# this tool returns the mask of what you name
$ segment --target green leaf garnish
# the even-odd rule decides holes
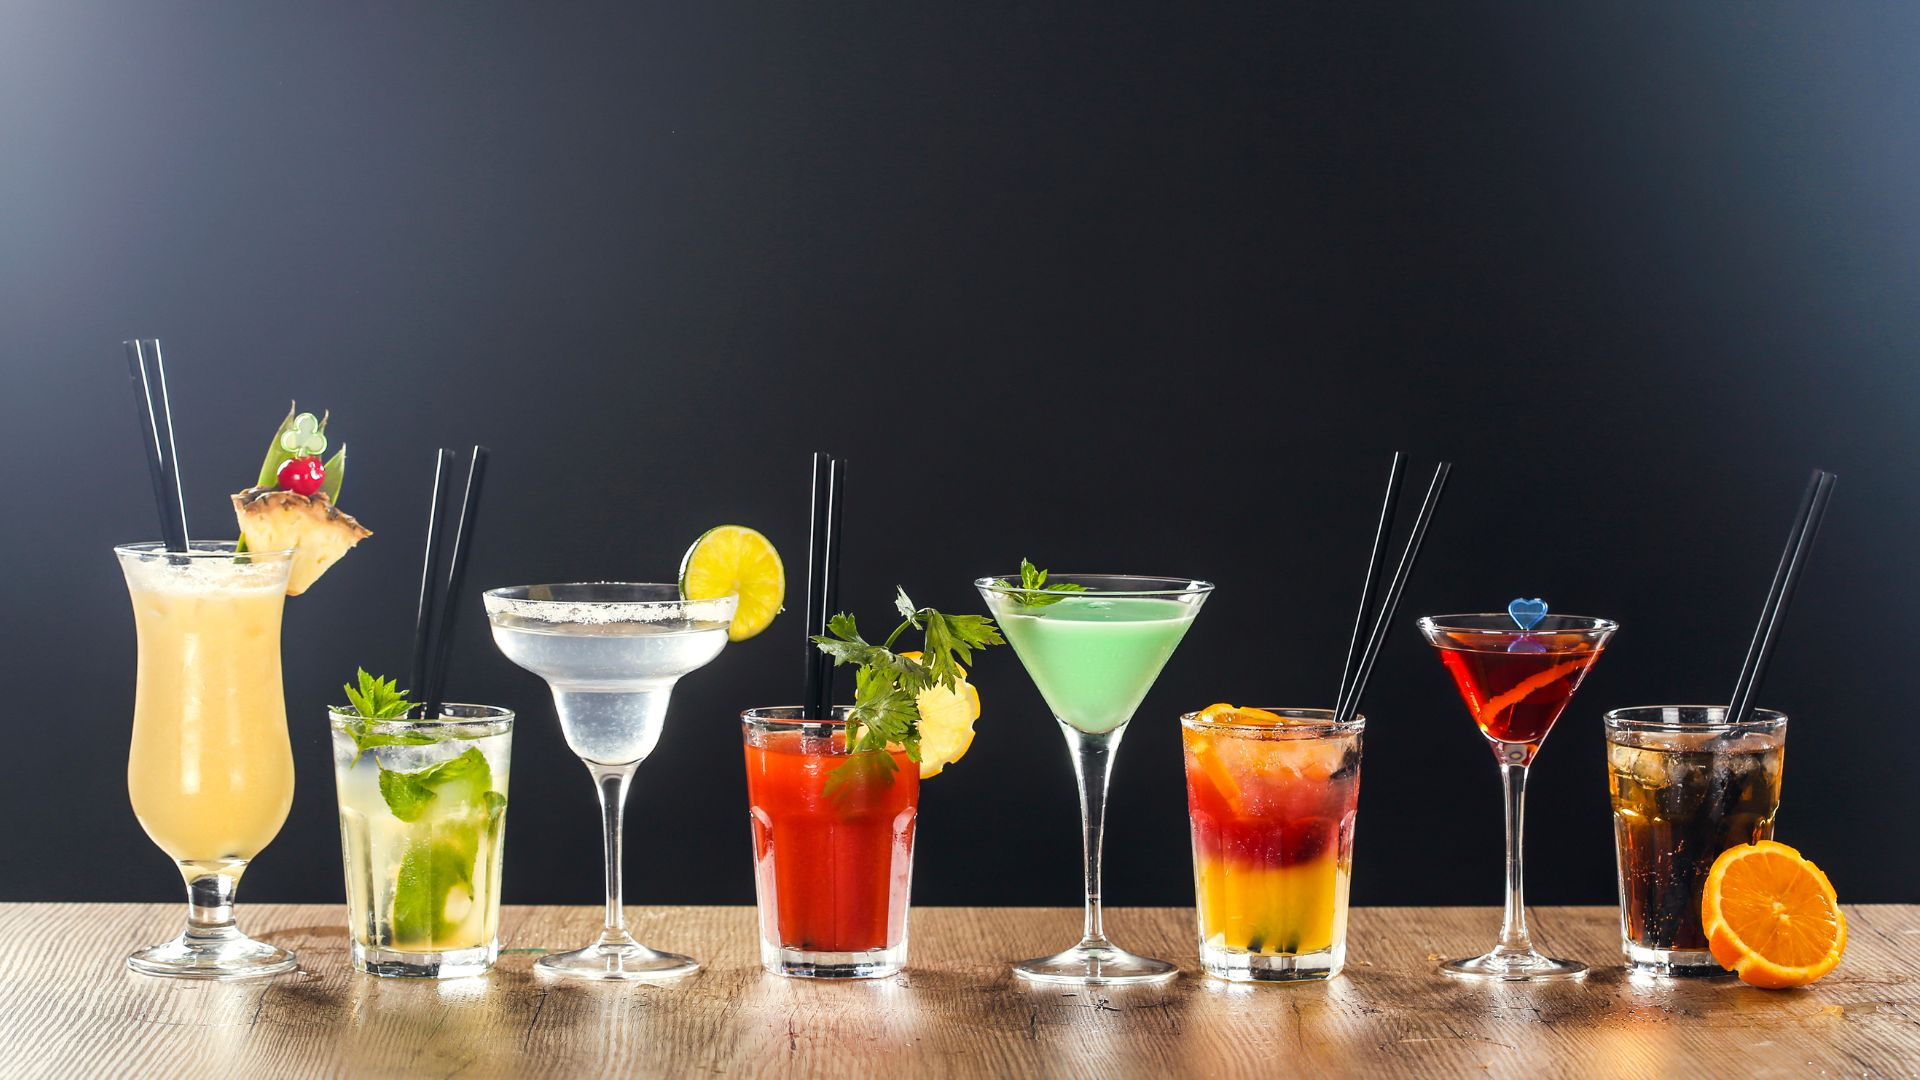
[[[343,443],[337,452],[324,465],[325,478],[320,491],[327,496],[329,503],[337,506],[345,471],[347,446]]]
[[[856,665],[855,700],[845,724],[848,760],[830,772],[824,789],[829,796],[838,796],[848,783],[858,780],[890,780],[897,766],[888,747],[899,746],[914,763],[920,761],[918,694],[937,686],[953,688],[960,677],[960,662],[971,663],[974,650],[1005,643],[989,616],[948,616],[932,608],[916,607],[903,590],[896,589],[895,608],[904,618],[882,644],[869,643],[860,634],[853,616],[842,612],[828,619],[828,633],[810,639],[838,665]],[[894,650],[895,643],[908,628],[922,630],[924,641],[919,660],[903,656]]]
[[[491,770],[486,758],[478,747],[471,747],[459,755],[414,773],[381,769],[378,779],[380,793],[395,817],[404,822],[416,822],[441,799],[484,808],[486,795],[491,789]]]
[[[377,722],[405,718],[413,706],[408,700],[407,692],[399,690],[395,680],[375,677],[361,667],[357,672],[358,688],[350,684],[343,687],[349,702],[348,706],[337,706],[336,711],[343,713],[352,713],[358,719],[345,721],[343,726],[356,745],[355,766],[366,752],[376,747],[394,745],[425,745],[437,741],[431,736],[414,733],[389,733],[372,730]]]
[[[1021,583],[1016,586],[1002,579],[992,583],[997,587],[1011,592],[1013,599],[1023,607],[1034,608],[1051,605],[1065,599],[1067,594],[1087,591],[1086,587],[1071,583],[1047,583],[1048,572],[1037,568],[1024,557],[1021,562]]]

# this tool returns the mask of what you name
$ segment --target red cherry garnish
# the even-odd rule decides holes
[[[307,455],[292,458],[282,464],[277,473],[278,487],[309,497],[321,489],[325,481],[325,471],[323,463],[317,456]]]

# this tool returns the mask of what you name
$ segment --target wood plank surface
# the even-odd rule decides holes
[[[1630,980],[1617,964],[1617,917],[1612,908],[1538,908],[1533,917],[1544,947],[1597,965],[1584,983],[1491,987],[1441,978],[1434,961],[1477,951],[1492,940],[1499,913],[1483,908],[1355,909],[1348,974],[1326,985],[1237,988],[1197,976],[1190,909],[1111,910],[1110,931],[1126,947],[1179,961],[1187,971],[1169,986],[1132,989],[1029,988],[1010,975],[1008,962],[1062,948],[1078,935],[1077,909],[913,909],[910,969],[893,979],[827,985],[772,977],[758,968],[751,907],[632,908],[633,929],[641,941],[701,958],[706,970],[675,985],[606,985],[553,982],[530,971],[538,952],[580,946],[597,930],[597,908],[509,907],[503,915],[503,960],[489,977],[437,982],[377,979],[350,970],[342,908],[324,905],[243,905],[242,928],[299,953],[299,972],[267,980],[223,984],[142,978],[124,969],[124,954],[175,932],[181,912],[171,905],[0,904],[0,1076],[415,1076],[1072,1077],[1313,1075],[1393,1077],[1920,1076],[1920,993],[1909,973],[1920,946],[1920,906],[1850,906],[1850,952],[1835,974],[1806,990],[1767,993],[1726,980],[1690,983]]]

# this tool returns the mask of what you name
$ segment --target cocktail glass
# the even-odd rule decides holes
[[[1527,928],[1524,904],[1522,848],[1525,788],[1530,764],[1559,715],[1619,626],[1608,619],[1555,615],[1542,616],[1530,629],[1521,630],[1508,613],[1422,617],[1417,625],[1435,647],[1498,762],[1505,792],[1506,852],[1506,900],[1499,943],[1485,955],[1441,964],[1443,974],[1510,981],[1538,981],[1584,977],[1585,964],[1547,957],[1534,948]]]
[[[445,978],[484,974],[497,958],[501,874],[514,712],[501,707],[447,703],[437,719],[365,720],[356,713],[329,709],[353,962],[356,969],[382,976]]]
[[[1017,963],[1014,971],[1024,979],[1053,983],[1136,983],[1171,979],[1178,971],[1173,964],[1132,954],[1111,943],[1104,934],[1100,875],[1105,802],[1114,755],[1126,726],[1215,586],[1193,579],[1120,575],[1052,574],[1048,583],[1081,585],[1086,591],[1074,593],[1027,590],[985,577],[975,582],[1004,634],[1056,718],[1068,744],[1080,789],[1085,885],[1085,915],[1082,941],[1059,954]]]
[[[1702,892],[1714,859],[1729,848],[1772,838],[1779,801],[1787,716],[1758,708],[1741,724],[1729,724],[1722,706],[1647,706],[1613,710],[1604,716],[1618,865],[1623,949],[1629,971],[1651,975],[1693,977],[1730,975],[1711,955],[1701,921]]]
[[[905,963],[912,850],[919,795],[919,768],[902,750],[887,751],[895,768],[888,769],[876,750],[849,757],[845,741],[846,707],[835,707],[833,720],[808,720],[799,706],[744,711],[742,723],[754,848],[762,963],[778,975],[819,978],[869,978],[896,974]],[[847,774],[834,771],[852,762]]]
[[[127,966],[142,974],[223,979],[271,975],[295,969],[295,957],[286,950],[245,937],[235,926],[232,907],[236,884],[255,855],[277,835],[290,809],[294,779],[282,684],[280,630],[292,551],[238,553],[232,542],[194,542],[186,552],[168,552],[157,542],[115,548],[130,593],[138,638],[138,667],[128,783],[133,811],[152,840],[177,862],[188,888],[188,923],[179,938],[132,953]]]
[[[1200,961],[1207,974],[1231,982],[1325,981],[1343,968],[1364,716],[1335,724],[1328,709],[1270,708],[1286,722],[1275,724],[1189,713],[1181,717],[1193,844]]]
[[[574,583],[499,588],[482,597],[498,648],[514,663],[545,678],[552,690],[563,736],[593,776],[601,803],[605,860],[606,907],[603,931],[594,943],[582,949],[543,957],[534,966],[549,975],[600,980],[665,979],[697,972],[698,964],[685,956],[657,951],[636,942],[625,928],[622,894],[622,828],[624,801],[635,769],[651,752],[659,739],[672,689],[682,676],[714,660],[725,644],[737,597],[685,601],[674,584]]]

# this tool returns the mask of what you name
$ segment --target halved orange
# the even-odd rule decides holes
[[[1794,848],[1769,840],[1728,849],[1714,861],[1703,891],[1702,922],[1713,958],[1748,984],[1766,988],[1804,987],[1836,967],[1847,944],[1846,922],[1828,877]]]

